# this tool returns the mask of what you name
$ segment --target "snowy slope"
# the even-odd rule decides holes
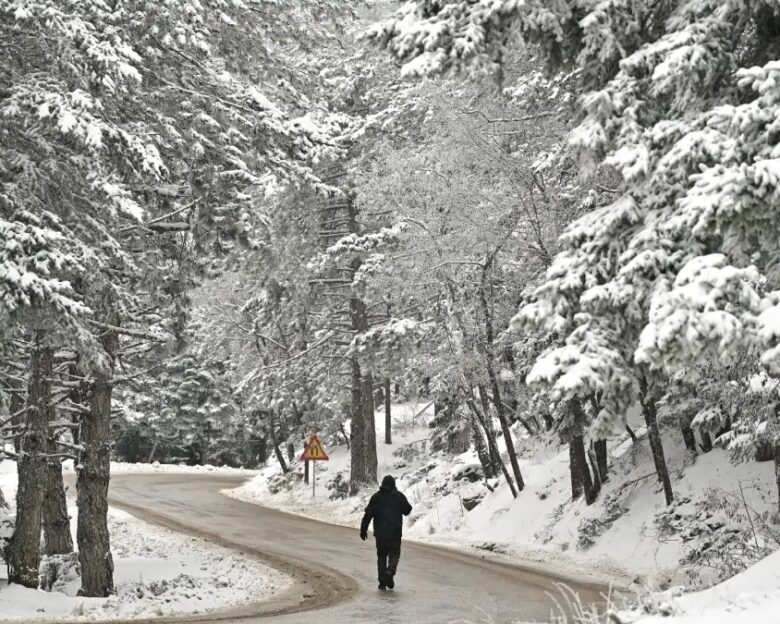
[[[642,616],[634,612],[620,615],[622,621],[634,624],[777,624],[780,620],[780,552],[776,552],[738,575],[712,588],[674,598],[663,595],[657,596],[653,599],[658,606],[651,611],[658,611],[656,615]]]
[[[255,560],[197,538],[191,538],[141,521],[120,510],[110,509],[109,520],[115,566],[116,595],[104,599],[76,597],[80,583],[78,578],[70,574],[52,593],[6,585],[5,567],[0,568],[0,620],[69,618],[78,617],[100,621],[179,614],[195,614],[263,599],[288,586],[288,578]],[[13,503],[16,487],[16,466],[12,461],[0,462],[0,487],[8,500]],[[75,508],[68,508],[71,515],[75,541]]]
[[[678,502],[667,510],[655,475],[648,443],[634,414],[634,428],[640,439],[636,446],[627,438],[609,442],[611,480],[606,483],[595,505],[587,506],[582,499],[571,503],[567,451],[553,442],[540,450],[538,444],[523,450],[526,441],[515,431],[526,488],[515,500],[503,480],[491,480],[492,492],[473,474],[479,460],[472,451],[453,457],[430,452],[430,420],[433,408],[418,404],[393,405],[394,444],[383,444],[383,417],[377,412],[379,476],[392,473],[414,507],[405,530],[406,537],[479,549],[549,566],[561,571],[582,573],[599,580],[661,589],[675,585],[709,585],[742,569],[752,562],[749,556],[726,561],[716,552],[707,551],[707,545],[748,539],[751,521],[766,521],[774,495],[772,463],[731,465],[728,456],[719,449],[692,459],[675,428],[664,432],[666,453]],[[336,498],[336,491],[349,481],[348,449],[332,440],[324,441],[332,461],[319,463],[317,499],[312,501],[311,489],[301,482],[301,462],[293,463],[291,475],[283,476],[274,461],[242,487],[228,492],[231,496],[357,528],[368,492],[356,498]],[[762,543],[762,554],[779,545]]]

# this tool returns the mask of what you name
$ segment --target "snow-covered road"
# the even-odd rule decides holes
[[[296,579],[294,585],[273,599],[235,611],[243,623],[251,612],[257,615],[257,620],[290,623],[317,621],[347,623],[366,622],[433,624],[453,622],[548,622],[562,596],[556,584],[564,581],[578,591],[584,601],[600,601],[605,588],[553,576],[509,564],[423,544],[405,542],[395,592],[381,593],[376,589],[373,541],[360,542],[357,530],[324,523],[235,500],[218,493],[220,489],[238,486],[242,479],[235,476],[162,473],[158,474],[119,474],[111,477],[111,503],[143,518],[189,533],[212,537],[218,542],[253,554]],[[315,615],[301,613],[313,609],[325,609]],[[214,621],[227,622],[224,614]]]

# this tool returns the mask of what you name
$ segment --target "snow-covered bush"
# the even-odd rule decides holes
[[[750,508],[741,497],[717,488],[711,488],[698,498],[684,497],[656,514],[654,521],[660,539],[679,539],[687,545],[680,563],[685,566],[686,573],[693,583],[708,585],[730,578],[768,555],[780,546],[780,535],[768,522],[768,513],[760,514]]]
[[[268,489],[271,494],[277,494],[284,490],[290,490],[293,486],[294,482],[299,481],[302,476],[291,471],[286,473],[274,473],[269,476],[268,481]]]
[[[329,498],[331,500],[347,499],[349,492],[349,480],[344,478],[344,473],[338,472],[331,480],[327,482],[326,487],[330,491]]]
[[[67,584],[81,576],[81,568],[79,562],[78,553],[73,553],[46,556],[41,560],[40,569],[40,588],[46,591],[62,591]]]
[[[578,528],[578,536],[577,547],[582,550],[586,550],[595,544],[597,538],[610,528],[619,518],[625,514],[628,510],[621,502],[622,493],[620,490],[607,496],[604,500],[604,514],[594,518],[589,518],[583,519]]]
[[[393,454],[405,462],[409,464],[415,463],[419,458],[427,454],[427,450],[428,440],[420,440],[419,442],[407,444],[398,448]],[[430,466],[429,470],[436,466],[435,464]]]

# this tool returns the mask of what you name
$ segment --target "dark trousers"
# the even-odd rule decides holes
[[[400,557],[401,541],[384,541],[376,539],[378,580],[380,584],[385,584],[388,575],[395,576]]]

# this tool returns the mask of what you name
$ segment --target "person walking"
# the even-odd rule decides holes
[[[402,534],[403,516],[411,513],[412,507],[404,495],[397,490],[395,480],[393,476],[388,475],[383,478],[380,489],[371,498],[367,506],[361,523],[360,536],[364,542],[367,538],[369,524],[373,521],[373,526],[377,552],[378,587],[380,590],[393,589],[395,585],[394,580],[400,557]]]

